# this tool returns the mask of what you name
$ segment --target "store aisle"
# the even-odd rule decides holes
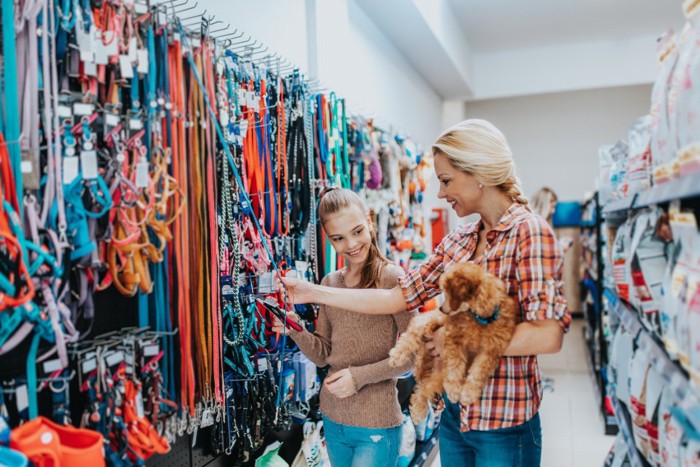
[[[584,320],[575,320],[559,354],[540,357],[540,365],[544,374],[555,379],[554,391],[546,393],[541,408],[543,431],[543,467],[601,467],[614,440],[614,436],[606,436],[600,412],[596,408],[595,388],[590,371],[583,333]]]
[[[542,467],[601,467],[615,437],[604,435],[603,421],[596,407],[594,384],[590,375],[583,333],[584,320],[574,320],[570,332],[565,338],[563,349],[559,354],[540,357],[540,365],[544,374],[555,379],[554,391],[545,393],[540,412],[543,426],[543,452]],[[431,467],[440,467],[441,463],[438,455]]]

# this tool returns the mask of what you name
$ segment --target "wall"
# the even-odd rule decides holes
[[[551,187],[558,195],[560,200],[581,200],[586,192],[595,190],[595,183],[598,173],[598,149],[600,145],[613,143],[619,139],[626,139],[628,127],[632,120],[649,112],[651,85],[633,86],[481,101],[465,104],[465,118],[483,118],[489,120],[505,133],[512,148],[525,193],[529,196],[543,185]]]
[[[347,98],[351,112],[376,117],[378,125],[389,126],[408,133],[420,144],[427,145],[433,140],[440,128],[441,99],[435,91],[416,71],[385,35],[353,0],[260,0],[253,2],[242,0],[199,0],[199,12],[204,10],[236,28],[244,31],[268,46],[272,53],[278,53],[300,66],[303,72],[314,72],[326,87],[337,92],[338,96]],[[188,17],[194,12],[187,12]]]

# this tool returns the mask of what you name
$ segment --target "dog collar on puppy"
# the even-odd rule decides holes
[[[480,324],[484,326],[486,326],[491,323],[497,320],[499,316],[500,310],[499,306],[496,306],[493,314],[491,317],[487,318],[482,317],[476,314],[474,311],[470,310],[469,311],[474,319]]]

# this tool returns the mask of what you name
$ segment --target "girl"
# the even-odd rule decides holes
[[[305,283],[290,278],[283,281],[294,303],[317,302],[368,314],[391,313],[415,309],[439,292],[439,277],[450,265],[464,261],[478,263],[504,281],[512,298],[518,301],[521,309],[520,322],[497,370],[483,391],[480,401],[463,408],[443,397],[444,406],[439,433],[440,458],[444,466],[540,466],[542,439],[538,411],[542,395],[542,385],[536,355],[559,352],[571,319],[561,288],[561,250],[550,227],[543,218],[532,213],[521,191],[510,149],[502,133],[490,123],[482,120],[466,120],[445,131],[434,144],[435,170],[440,186],[438,197],[446,200],[461,218],[478,212],[480,221],[458,227],[445,237],[427,263],[401,279],[399,286],[389,290],[344,290]],[[443,332],[437,331],[426,345],[438,358],[442,351]]]
[[[384,314],[382,310],[377,310],[372,314],[359,314],[340,307],[321,305],[315,333],[286,330],[305,355],[319,367],[330,366],[329,372],[320,395],[321,410],[330,461],[334,467],[395,466],[398,460],[402,414],[397,398],[396,379],[412,367],[391,368],[388,363],[388,352],[395,344],[398,334],[406,329],[413,314],[406,311],[396,314]],[[326,287],[355,289],[380,288],[390,289],[395,287],[404,270],[389,263],[378,247],[376,234],[369,219],[368,212],[358,195],[347,189],[332,188],[324,190],[320,198],[318,210],[321,225],[335,250],[345,259],[346,267],[323,278],[322,283]],[[282,322],[275,320],[274,331],[285,332]],[[289,313],[287,318],[299,321],[296,315]]]

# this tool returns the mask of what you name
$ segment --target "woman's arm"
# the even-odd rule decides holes
[[[524,322],[517,325],[510,343],[504,352],[504,356],[523,356],[558,353],[561,349],[564,335],[564,330],[556,319],[544,319],[546,320],[536,321]]]
[[[288,298],[295,304],[316,303],[365,314],[391,314],[406,310],[406,302],[399,286],[389,289],[352,289],[328,287],[293,278],[288,277],[282,279],[287,291]]]

